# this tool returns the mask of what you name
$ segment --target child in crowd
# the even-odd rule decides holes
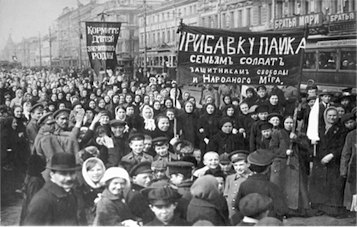
[[[267,122],[263,122],[259,127],[259,129],[261,132],[261,134],[260,141],[257,141],[257,148],[265,149],[269,149],[269,145],[271,138],[271,137],[273,130],[273,125],[271,123]]]
[[[154,157],[154,161],[159,160],[161,160],[165,162],[165,163],[176,160],[178,159],[177,155],[170,151],[169,150],[169,143],[168,138],[164,137],[157,137],[152,140],[153,146],[155,151],[157,155]]]
[[[193,175],[194,175],[194,177],[198,178],[206,174],[205,173],[205,172],[210,169],[215,169],[220,168],[219,163],[219,156],[217,152],[213,151],[210,151],[206,153],[203,158],[203,163],[205,166],[195,171]]]

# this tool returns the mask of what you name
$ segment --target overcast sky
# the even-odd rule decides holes
[[[0,52],[8,39],[10,33],[15,43],[20,42],[23,37],[26,38],[37,36],[41,33],[41,36],[48,33],[48,29],[51,24],[61,13],[64,7],[68,6],[77,8],[77,0],[0,0]],[[83,4],[87,4],[90,0],[78,0]]]

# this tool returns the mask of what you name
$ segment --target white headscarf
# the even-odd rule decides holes
[[[102,168],[104,173],[106,170],[106,168],[103,162],[98,158],[92,157],[90,158],[89,158],[83,163],[82,168],[82,174],[85,181],[90,187],[94,188],[98,188],[102,186],[100,182],[98,182],[96,183],[91,180],[88,174],[87,165],[88,162],[92,160],[95,160]],[[103,179],[104,174],[103,175],[102,177]]]

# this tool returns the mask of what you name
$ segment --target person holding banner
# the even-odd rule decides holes
[[[307,137],[297,136],[293,131],[294,124],[293,121],[293,117],[287,116],[283,122],[283,129],[274,132],[270,141],[269,148],[275,157],[271,167],[270,181],[278,185],[283,192],[286,203],[288,207],[288,216],[306,216],[309,208],[309,200],[307,187],[308,177],[307,173],[309,168],[308,161],[309,154]],[[289,144],[293,143],[291,147]]]
[[[313,161],[313,165],[312,174],[309,186],[312,206],[315,212],[315,215],[321,215],[325,214],[336,217],[344,213],[345,209],[343,206],[343,201],[345,182],[346,179],[340,176],[340,162],[342,150],[344,143],[344,139],[342,135],[342,127],[338,126],[338,110],[334,107],[327,107],[323,114],[325,123],[319,130],[319,136],[320,140],[317,146],[317,151]]]

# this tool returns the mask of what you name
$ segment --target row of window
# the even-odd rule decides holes
[[[356,50],[340,49],[336,49],[332,50],[327,50],[309,51],[305,52],[303,68],[309,70],[354,70],[355,72],[357,66],[356,57]]]
[[[168,28],[165,30],[159,31],[155,31],[147,32],[147,47],[155,46],[159,44],[166,43],[176,42],[177,38],[178,35],[176,34],[177,28]],[[144,35],[142,32],[140,39],[140,47],[143,47],[144,45]]]

